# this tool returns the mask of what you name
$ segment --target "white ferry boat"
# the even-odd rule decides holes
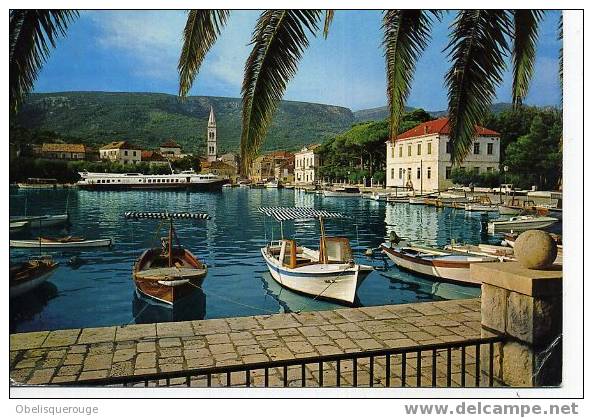
[[[138,173],[106,173],[78,172],[82,179],[77,182],[77,186],[82,189],[91,190],[177,190],[200,191],[216,191],[222,189],[222,185],[226,183],[228,179],[212,174],[198,174],[191,170],[179,173],[152,175],[146,175]]]

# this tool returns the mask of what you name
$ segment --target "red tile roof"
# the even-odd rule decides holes
[[[180,148],[182,147],[178,144],[172,139],[169,139],[160,145],[160,147],[165,148]]]
[[[141,155],[141,160],[144,161],[167,161],[167,159],[159,153],[154,151],[146,150],[142,150]]]
[[[438,119],[422,123],[411,129],[402,133],[396,137],[396,140],[400,140],[432,134],[442,134],[446,135],[450,134],[449,117],[443,117]],[[476,125],[476,134],[479,136],[501,136],[498,132]]]
[[[86,148],[84,144],[71,144],[49,143],[43,143],[41,151],[44,152],[62,152],[79,153],[83,153],[87,152]]]

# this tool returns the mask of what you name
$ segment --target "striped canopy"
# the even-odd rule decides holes
[[[205,213],[195,213],[183,212],[179,213],[159,212],[143,212],[129,211],[124,213],[125,218],[130,219],[200,219],[207,220],[211,219],[209,215]]]
[[[334,212],[310,208],[298,207],[260,207],[258,210],[266,215],[274,218],[279,222],[288,220],[307,219],[330,218],[339,219],[348,217],[338,212]]]

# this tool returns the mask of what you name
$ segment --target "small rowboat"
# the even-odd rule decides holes
[[[207,267],[195,256],[188,250],[180,246],[177,236],[173,227],[173,219],[211,219],[207,214],[184,213],[137,212],[126,212],[125,217],[131,219],[160,219],[169,220],[169,233],[167,237],[161,238],[161,247],[146,249],[134,264],[132,274],[137,290],[140,294],[159,302],[172,306],[177,301],[189,295],[201,285],[201,281],[207,275]],[[174,238],[178,245],[174,248]]]
[[[61,225],[67,223],[69,219],[69,214],[63,214],[59,215],[51,215],[29,216],[10,216],[10,223],[19,222],[27,222],[30,227],[35,228],[41,228]]]
[[[451,281],[469,285],[478,286],[482,283],[472,278],[470,274],[470,265],[475,263],[498,262],[497,258],[486,256],[477,256],[470,254],[457,253],[453,251],[443,250],[426,247],[414,246],[409,246],[393,247],[383,244],[381,246],[382,251],[400,268],[411,272],[445,281]]]
[[[105,247],[113,245],[113,238],[89,240],[82,237],[70,237],[56,238],[48,238],[40,237],[35,240],[10,240],[10,247],[15,248],[42,248],[46,249],[59,248],[82,248]]]
[[[14,232],[22,230],[28,227],[30,222],[26,221],[10,221],[9,226],[9,230],[10,232]]]
[[[512,217],[507,220],[501,220],[489,222],[487,227],[488,233],[493,234],[501,232],[522,231],[533,229],[544,229],[559,221],[555,218],[541,216],[541,217],[526,215],[528,216],[520,216]]]
[[[359,197],[361,194],[358,187],[347,186],[349,187],[345,187],[337,188],[333,190],[323,190],[322,193],[324,197]]]
[[[44,282],[54,273],[58,266],[58,263],[47,257],[39,259],[33,259],[10,268],[9,277],[10,286],[9,293],[9,298],[17,297],[32,290],[40,285]]]

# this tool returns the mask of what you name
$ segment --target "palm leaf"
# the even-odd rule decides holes
[[[325,39],[326,38],[327,39],[330,27],[334,17],[334,10],[326,10],[324,25],[323,34]]]
[[[449,43],[445,49],[449,51],[448,55],[452,62],[452,66],[445,75],[445,81],[448,88],[448,106],[452,152],[451,158],[453,163],[461,163],[467,155],[475,136],[475,126],[485,118],[496,92],[496,88],[502,81],[502,74],[505,68],[505,61],[509,48],[506,38],[510,36],[509,32],[510,20],[507,12],[502,10],[464,10],[459,12],[453,23]]]
[[[42,66],[50,55],[50,46],[55,49],[57,37],[65,35],[69,24],[78,17],[78,12],[73,10],[11,10],[9,26],[9,63],[10,107],[14,112],[20,107],[26,96],[31,90]]]
[[[514,10],[513,15],[514,19],[513,56],[513,106],[520,106],[528,91],[529,84],[533,74],[534,66],[536,45],[538,36],[538,28],[544,14],[543,10],[525,10]]]
[[[397,135],[406,100],[409,94],[416,62],[427,45],[430,38],[430,32],[433,16],[440,20],[440,12],[436,11],[408,10],[388,10],[384,12],[382,28],[384,32],[383,43],[385,53],[387,80],[387,94],[389,102],[390,128],[390,138],[394,139]]]
[[[563,99],[563,48],[562,43],[559,52],[559,58],[558,56],[559,61],[558,74],[560,83],[561,97],[561,102]],[[558,35],[557,39],[563,43],[563,16],[561,11],[558,23]]]
[[[216,40],[228,18],[229,10],[189,10],[183,35],[184,41],[178,65],[179,77],[179,96],[185,97],[189,91],[200,68],[205,56]]]
[[[321,15],[321,10],[267,10],[260,15],[253,34],[252,41],[253,48],[246,62],[242,93],[243,100],[241,150],[242,172],[247,173],[253,159],[266,135],[274,113],[285,91],[288,81],[295,75],[298,63],[304,50],[308,45],[307,32],[314,35],[317,30]]]

